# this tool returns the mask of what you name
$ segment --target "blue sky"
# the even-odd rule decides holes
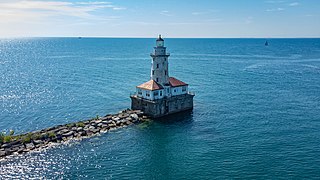
[[[0,0],[0,37],[46,37],[57,36],[62,37],[66,36],[101,37],[154,37],[158,34],[162,34],[166,37],[260,37],[264,38],[279,37],[320,37],[320,0],[109,0],[90,0]]]

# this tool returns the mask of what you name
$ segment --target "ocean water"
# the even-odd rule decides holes
[[[27,154],[0,162],[0,179],[14,178],[79,179],[222,179],[236,178],[249,179],[320,179],[320,39],[269,39],[269,46],[264,46],[265,39],[165,39],[165,43],[171,55],[169,59],[170,75],[189,83],[191,91],[195,92],[194,109],[191,113],[183,113],[160,120],[121,129],[92,138],[36,153]],[[135,92],[135,86],[149,80],[151,60],[150,55],[156,39],[96,38],[23,38],[21,39],[0,39],[0,131],[14,129],[17,134],[103,115],[130,107],[130,93]]]

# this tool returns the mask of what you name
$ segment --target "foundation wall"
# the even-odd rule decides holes
[[[188,94],[184,94],[182,95],[174,96],[169,98],[165,98],[151,101],[151,100],[144,99],[136,96],[135,95],[131,96],[131,109],[136,110],[141,110],[146,114],[150,116],[155,118],[175,113],[187,110],[193,109],[193,99],[194,95]]]

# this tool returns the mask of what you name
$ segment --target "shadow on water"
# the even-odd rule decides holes
[[[184,123],[191,123],[193,120],[193,112],[192,110],[189,110],[185,111],[172,114],[162,117],[154,119],[154,121],[155,121],[162,124],[167,124]]]

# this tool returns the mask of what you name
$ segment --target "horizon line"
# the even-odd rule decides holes
[[[316,39],[320,38],[320,36],[299,36],[293,37],[295,36],[289,37],[265,37],[176,37],[168,36],[170,37],[165,37],[163,38],[170,39]],[[20,39],[27,38],[124,38],[141,39],[145,38],[146,39],[153,38],[157,38],[157,36],[152,37],[146,36],[148,37],[138,36],[12,36],[4,37],[0,36],[0,39],[17,39],[22,38]]]

